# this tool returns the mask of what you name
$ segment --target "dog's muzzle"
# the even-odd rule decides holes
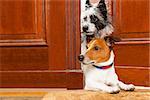
[[[83,55],[79,55],[81,56],[78,56],[79,61],[83,61],[84,60],[84,56]]]

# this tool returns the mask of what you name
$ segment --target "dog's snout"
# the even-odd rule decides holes
[[[84,26],[83,29],[84,33],[85,32],[88,30],[88,26]]]
[[[79,55],[81,56],[78,56],[79,61],[83,61],[84,60],[84,56],[83,55]]]

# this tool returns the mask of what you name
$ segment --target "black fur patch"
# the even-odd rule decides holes
[[[91,5],[89,0],[86,0],[86,8],[92,7],[92,5]]]
[[[101,0],[98,5],[97,7],[102,15],[103,15],[104,20],[106,21],[107,19],[107,10],[105,2],[105,0]]]
[[[87,16],[83,18],[85,22],[86,21],[87,21]]]
[[[94,33],[93,35],[86,35],[86,40],[88,44],[95,36]]]
[[[91,15],[90,17],[91,23],[93,23],[97,29],[98,30],[99,30],[103,29],[106,25],[105,26],[104,22],[100,21],[98,17],[94,15]]]

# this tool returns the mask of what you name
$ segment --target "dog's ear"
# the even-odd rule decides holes
[[[105,2],[105,0],[100,0],[100,1],[97,6],[97,7],[102,15],[103,15],[105,20],[107,20],[107,8]]]
[[[105,40],[107,44],[110,48],[113,48],[114,44],[116,43],[114,42],[120,42],[122,40],[118,37],[114,36],[110,35],[112,36],[108,36],[104,37]]]
[[[86,3],[85,7],[88,8],[92,7],[91,2],[90,4],[90,0],[86,0],[86,1],[85,5]]]

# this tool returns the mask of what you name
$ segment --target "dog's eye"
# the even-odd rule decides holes
[[[95,45],[94,50],[96,50],[96,51],[100,49],[97,45],[96,47]]]
[[[92,23],[94,23],[98,21],[98,19],[95,15],[91,15],[90,18]]]
[[[86,49],[88,49],[88,46],[86,46]]]
[[[87,15],[86,17],[84,17],[85,22],[87,19]]]

